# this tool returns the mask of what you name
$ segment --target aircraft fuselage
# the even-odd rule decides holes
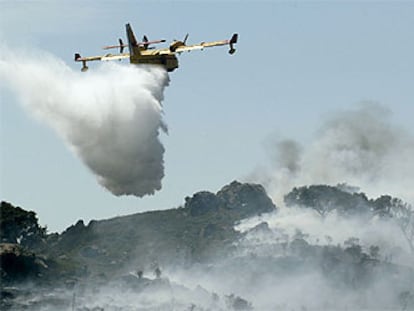
[[[141,55],[131,55],[130,58],[130,63],[133,64],[154,64],[163,66],[168,72],[171,72],[178,68],[178,60],[175,54],[156,54],[146,53],[147,51],[141,51]]]

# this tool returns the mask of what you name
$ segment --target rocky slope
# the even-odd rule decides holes
[[[357,189],[343,185],[334,186],[318,185],[295,188],[285,196],[286,208],[277,209],[261,185],[233,182],[216,193],[203,191],[186,198],[183,206],[174,209],[148,212],[86,223],[81,220],[60,234],[46,234],[46,230],[38,225],[35,214],[2,202],[1,252],[2,272],[1,309],[10,310],[158,310],[344,310],[354,309],[377,310],[382,308],[408,310],[414,307],[414,267],[412,263],[414,235],[414,211],[410,205],[388,195],[371,200]]]
[[[85,275],[110,277],[134,266],[141,269],[156,265],[189,265],[199,262],[205,262],[231,251],[231,244],[238,239],[238,233],[234,229],[235,223],[248,217],[274,211],[276,208],[262,186],[253,184],[243,184],[235,181],[215,193],[203,191],[186,198],[184,206],[174,209],[148,212],[98,221],[92,221],[86,225],[80,220],[61,234],[45,235],[45,229],[40,227],[33,212],[27,212],[6,202],[2,202],[1,242],[14,243],[16,249],[22,250],[14,254],[2,252],[2,259],[13,255],[16,260],[23,259],[22,251],[47,259],[55,269],[51,271],[54,278],[58,274],[66,278],[70,275],[75,278]],[[16,279],[9,276],[8,264],[1,269],[5,280]],[[48,274],[46,269],[41,275],[46,278]],[[23,270],[20,277],[24,278],[25,274]],[[27,277],[34,276],[27,273]]]

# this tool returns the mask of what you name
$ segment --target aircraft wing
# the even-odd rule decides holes
[[[88,69],[86,63],[90,61],[105,61],[118,60],[126,58],[129,58],[129,53],[117,54],[108,54],[100,56],[98,56],[82,57],[80,54],[76,53],[75,56],[75,61],[80,62],[82,62],[82,66],[81,71],[87,71]]]
[[[93,61],[103,61],[116,60],[120,59],[129,58],[129,53],[124,53],[122,54],[108,54],[100,56],[81,57],[79,54],[75,54],[75,61],[86,61],[84,62]]]
[[[204,49],[204,46],[201,44],[197,45],[185,46],[178,47],[175,51],[175,52],[179,53],[187,51],[197,50],[201,50]]]
[[[187,45],[180,46],[175,49],[175,52],[179,53],[187,51],[197,50],[201,50],[205,48],[210,47],[226,45],[230,45],[230,48],[229,53],[232,54],[235,52],[235,47],[234,49],[233,44],[237,43],[238,38],[238,34],[233,34],[232,38],[229,40],[225,40],[209,42],[203,42],[199,44],[186,46]]]
[[[129,53],[122,53],[124,54],[119,54],[111,55],[113,54],[103,56],[101,57],[101,61],[119,60],[122,59],[128,58],[130,57]]]

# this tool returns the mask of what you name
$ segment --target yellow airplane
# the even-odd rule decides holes
[[[119,60],[129,58],[131,64],[154,64],[163,66],[170,72],[178,68],[178,60],[176,56],[177,52],[179,54],[185,51],[200,50],[209,47],[228,45],[230,46],[229,53],[233,55],[235,51],[234,44],[237,43],[238,37],[237,33],[233,34],[230,40],[225,40],[210,42],[203,42],[199,44],[191,45],[187,46],[186,43],[188,37],[188,33],[185,37],[183,41],[174,40],[168,48],[154,49],[149,45],[165,42],[165,40],[159,40],[149,41],[145,35],[142,42],[137,41],[130,25],[131,24],[126,24],[126,32],[128,41],[128,45],[125,45],[121,39],[119,39],[119,45],[116,45],[103,47],[103,49],[120,48],[120,54],[108,54],[101,56],[82,57],[79,53],[75,53],[75,61],[82,62],[82,66],[81,71],[88,71],[87,62],[92,61],[100,61]],[[128,47],[130,53],[123,53],[124,47]]]

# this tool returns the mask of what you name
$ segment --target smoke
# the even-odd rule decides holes
[[[388,193],[409,202],[414,203],[414,162],[414,136],[391,122],[389,109],[374,103],[362,103],[355,108],[333,114],[321,126],[313,140],[304,145],[291,139],[281,140],[272,143],[270,151],[271,166],[259,168],[249,178],[261,182],[280,208],[276,212],[245,220],[234,227],[244,236],[236,246],[233,259],[227,264],[216,267],[216,274],[210,271],[200,276],[227,290],[232,288],[250,301],[260,310],[334,310],[365,309],[369,310],[396,309],[408,310],[407,305],[413,306],[413,253],[397,221],[391,218],[367,217],[362,214],[344,217],[333,211],[323,217],[310,208],[298,207],[284,207],[283,197],[294,187],[317,184],[345,184],[358,186],[372,198]],[[220,278],[220,282],[215,283],[213,278]]]
[[[390,219],[373,218],[368,220],[360,215],[345,217],[335,213],[322,217],[309,208],[294,208],[283,208],[275,212],[244,220],[234,228],[243,234],[238,243],[234,243],[231,255],[224,259],[218,259],[208,266],[194,265],[188,270],[171,273],[175,281],[191,288],[199,284],[208,291],[223,294],[235,293],[251,302],[255,310],[405,310],[400,296],[404,293],[411,295],[414,278],[412,254],[396,223]]]
[[[265,185],[269,193],[278,205],[283,205],[283,195],[290,191],[292,187],[313,184],[332,184],[345,183],[360,187],[370,195],[375,196],[388,193],[414,203],[414,194],[412,190],[414,186],[414,163],[412,159],[414,155],[414,137],[391,122],[390,117],[391,113],[387,108],[375,103],[362,103],[354,109],[339,112],[328,118],[318,131],[315,138],[305,146],[291,139],[279,141],[272,146],[272,163],[270,168],[259,168],[250,178]]]
[[[167,131],[162,119],[162,108],[163,92],[168,83],[168,75],[163,68],[151,66],[124,66],[114,63],[104,63],[86,73],[75,72],[61,60],[49,54],[42,52],[11,51],[3,47],[0,56],[0,80],[5,81],[16,94],[24,106],[40,120],[53,128],[69,147],[95,175],[99,183],[115,195],[126,195],[145,196],[161,189],[161,181],[164,175],[163,157],[164,148],[159,139],[160,130]]]

